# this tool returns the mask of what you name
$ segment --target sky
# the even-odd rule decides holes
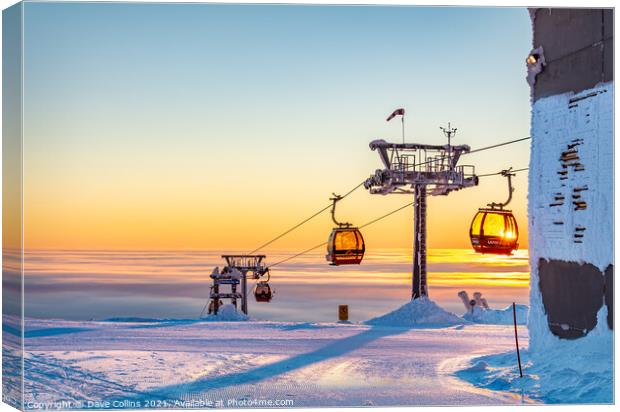
[[[332,192],[343,194],[381,167],[378,155],[367,146],[375,138],[400,141],[400,123],[384,121],[395,108],[406,107],[406,141],[444,145],[440,128],[449,121],[459,130],[453,142],[477,148],[529,135],[530,105],[524,60],[531,47],[531,28],[526,8],[389,7],[168,4],[25,3],[24,94],[24,242],[28,249],[206,249],[249,251],[328,204]],[[468,227],[478,207],[507,198],[506,181],[499,177],[486,177],[479,186],[428,200],[428,248],[469,248]],[[338,217],[359,225],[413,200],[410,195],[379,196],[360,189],[339,204]],[[412,209],[406,209],[364,231],[368,248],[410,248],[412,240]],[[465,157],[461,163],[474,164],[479,175],[529,165],[529,141]],[[326,212],[300,230],[272,245],[278,250],[306,248],[326,240],[333,223]],[[528,176],[522,172],[515,179],[516,192],[511,206],[520,225],[522,249],[527,247],[526,197]]]

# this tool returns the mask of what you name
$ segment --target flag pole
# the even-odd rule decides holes
[[[405,142],[405,137],[404,120],[404,113],[401,117],[402,134],[402,139],[404,145]]]

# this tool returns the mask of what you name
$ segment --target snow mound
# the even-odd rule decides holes
[[[512,304],[504,309],[499,310],[491,309],[485,309],[481,307],[474,307],[473,312],[468,312],[462,316],[463,318],[474,323],[506,325],[513,324],[513,315]],[[526,325],[529,309],[528,305],[517,304],[516,306],[517,324],[522,325]]]
[[[238,312],[233,304],[225,304],[219,308],[217,315],[209,315],[204,319],[208,321],[245,321],[249,320],[248,316],[240,312]]]
[[[605,328],[596,328],[585,337],[574,341],[557,339],[555,345],[548,345],[544,351],[521,350],[521,355],[524,377],[520,379],[515,351],[481,357],[472,360],[469,368],[455,372],[456,376],[478,387],[509,392],[547,403],[566,403],[573,404],[596,403],[612,403],[614,399],[613,333]],[[606,307],[599,311],[599,321],[604,323],[607,315]]]
[[[561,355],[552,349],[549,354],[550,359],[532,354],[527,349],[521,351],[524,377],[520,379],[515,351],[506,353],[487,356],[473,360],[473,365],[454,374],[477,387],[493,390],[505,391],[520,395],[525,395],[531,399],[541,401],[545,403],[567,403],[571,404],[596,403],[613,403],[613,373],[612,362],[607,359],[608,366],[594,360],[595,366],[585,365],[581,361],[575,362],[576,356],[568,352]],[[589,356],[583,359],[591,361],[594,359]]]
[[[428,326],[450,326],[468,322],[454,314],[443,309],[434,302],[426,297],[422,297],[414,300],[389,313],[364,322],[369,325],[381,326],[410,327],[419,325]]]
[[[488,370],[489,366],[487,362],[483,361],[479,361],[474,364],[474,365],[464,371],[469,372],[484,372]]]

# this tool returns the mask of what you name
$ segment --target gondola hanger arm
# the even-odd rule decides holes
[[[336,203],[344,197],[339,195],[332,193],[333,197],[329,199],[333,202],[332,204],[331,215],[333,222],[341,228],[347,228],[352,226],[352,224],[347,222],[343,223],[338,222],[336,219],[335,215]]]
[[[498,174],[508,178],[508,199],[503,203],[496,203],[494,202],[487,205],[492,209],[499,209],[501,210],[510,203],[512,199],[512,195],[515,189],[512,185],[511,178],[516,175],[512,170],[512,166],[511,168],[503,170]]]

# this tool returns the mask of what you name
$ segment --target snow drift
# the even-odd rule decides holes
[[[371,319],[365,322],[367,325],[382,326],[405,327],[412,327],[420,325],[427,326],[449,326],[459,324],[467,323],[467,321],[450,312],[447,311],[440,307],[434,302],[426,297],[422,297],[411,301],[389,313],[382,316]]]
[[[485,309],[481,307],[474,307],[473,312],[468,312],[463,315],[463,318],[474,323],[508,325],[514,322],[512,304],[504,309],[499,310],[491,309]],[[526,325],[529,309],[527,305],[517,304],[516,306],[517,324]]]
[[[246,315],[237,311],[234,305],[230,304],[225,304],[219,308],[217,315],[212,314],[207,316],[204,320],[211,321],[246,321],[250,318]]]
[[[525,395],[531,399],[548,403],[613,403],[613,354],[612,333],[595,329],[585,337],[575,341],[559,340],[553,345],[548,346],[545,351],[521,350],[524,378],[519,378],[515,351],[472,359],[470,368],[455,372],[456,376],[478,387],[500,391],[507,391],[521,395]],[[602,323],[608,313],[604,306],[597,315]]]

